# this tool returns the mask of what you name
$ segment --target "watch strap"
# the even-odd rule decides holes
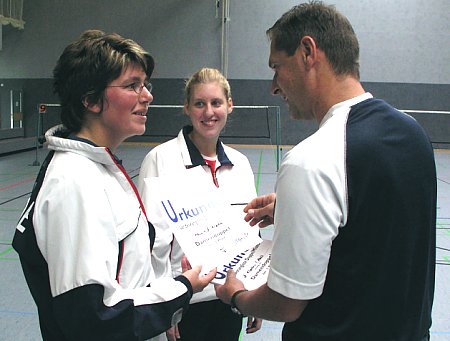
[[[241,313],[241,312],[237,306],[236,303],[237,296],[243,293],[249,291],[245,289],[241,289],[243,290],[237,290],[232,296],[230,300],[231,310],[235,313],[240,315],[244,317],[245,315]]]

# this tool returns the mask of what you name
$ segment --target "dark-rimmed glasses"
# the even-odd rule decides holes
[[[147,88],[148,91],[151,92],[153,88],[152,84],[149,82],[143,82],[145,83],[139,82],[135,82],[125,85],[110,85],[105,87],[119,87],[125,89],[132,89],[135,93],[139,95],[142,91],[144,87]]]

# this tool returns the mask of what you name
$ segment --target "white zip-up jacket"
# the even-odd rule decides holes
[[[179,133],[177,137],[153,148],[146,156],[141,166],[138,184],[138,188],[145,205],[148,196],[144,183],[144,178],[182,174],[192,167],[204,167],[204,181],[212,182],[214,177],[219,193],[230,203],[246,203],[256,197],[253,171],[246,156],[234,149],[225,145],[219,140],[216,149],[219,164],[213,174],[203,157],[188,136],[192,130],[192,126],[185,126]],[[154,224],[156,231],[155,245],[152,254],[152,263],[157,277],[164,276],[175,277],[181,273],[181,259],[184,254],[172,233],[164,226],[158,226]],[[209,284],[202,292],[194,294],[191,303],[217,299],[213,285]],[[259,231],[258,227],[247,227],[257,235]],[[237,205],[232,207],[242,213],[243,205]],[[150,213],[149,221],[152,221]]]
[[[45,340],[144,340],[161,333],[180,320],[183,309],[187,307],[192,294],[192,287],[185,277],[155,279],[151,264],[151,249],[154,239],[154,228],[148,221],[136,189],[121,164],[107,148],[94,146],[87,141],[59,137],[62,126],[57,126],[46,133],[50,153],[43,165],[34,187],[32,195],[18,224],[13,243],[14,248],[18,252],[29,287],[38,307],[42,334]]]

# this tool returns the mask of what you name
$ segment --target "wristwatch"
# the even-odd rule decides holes
[[[230,302],[232,312],[237,314],[243,317],[245,317],[245,315],[241,313],[241,312],[238,308],[236,304],[236,299],[238,295],[249,290],[243,289],[235,292],[232,296]]]

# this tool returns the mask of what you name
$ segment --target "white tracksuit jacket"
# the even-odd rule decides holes
[[[94,146],[85,141],[59,137],[62,126],[58,126],[45,133],[51,151],[41,169],[31,197],[18,224],[13,243],[19,255],[28,285],[39,310],[40,325],[44,340],[144,340],[163,332],[180,319],[182,310],[187,307],[192,294],[191,285],[185,277],[155,279],[151,264],[151,246],[154,240],[154,228],[148,221],[135,187],[120,163],[107,148]]]

